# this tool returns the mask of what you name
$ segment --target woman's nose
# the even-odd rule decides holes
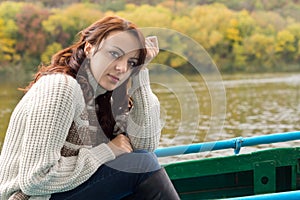
[[[123,73],[125,73],[126,72],[128,67],[127,62],[128,61],[124,58],[120,58],[122,59],[118,59],[115,64],[116,64],[115,68],[118,72]]]

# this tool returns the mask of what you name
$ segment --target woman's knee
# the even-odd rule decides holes
[[[153,168],[152,172],[153,171],[160,169],[161,167],[158,160],[156,156],[153,152],[149,152],[145,150],[137,150],[132,153],[134,153],[139,155],[139,157],[145,165],[152,166]]]
[[[107,163],[105,164],[109,167],[113,168],[117,170],[126,172],[131,173],[141,173],[152,172],[157,170],[161,168],[156,156],[153,152],[149,152],[144,150],[137,150],[131,153],[125,154],[121,156],[120,156],[114,160]]]

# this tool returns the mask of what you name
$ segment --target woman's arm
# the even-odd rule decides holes
[[[19,179],[21,190],[28,195],[41,195],[64,191],[72,189],[76,187],[88,179],[98,168],[102,164],[115,158],[114,154],[106,144],[102,144],[94,148],[90,149],[82,148],[79,152],[78,156],[68,157],[62,157],[60,152],[64,144],[71,125],[78,110],[82,111],[82,106],[79,102],[83,101],[82,92],[76,80],[66,75],[57,74],[53,75],[48,75],[43,77],[29,90],[27,95],[31,95],[31,100],[27,106],[27,118],[22,149],[22,154],[20,158]]]
[[[133,99],[133,106],[129,114],[127,124],[127,130],[128,136],[134,149],[142,149],[150,151],[154,151],[157,147],[159,143],[161,129],[160,118],[160,105],[158,100],[156,96],[152,91],[150,87],[149,74],[148,69],[143,69],[136,75],[132,77],[132,86],[129,91],[129,93]]]

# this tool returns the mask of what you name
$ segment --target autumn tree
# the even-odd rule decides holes
[[[260,33],[256,33],[251,36],[245,39],[244,43],[245,49],[245,55],[247,55],[247,66],[245,67],[245,71],[252,72],[256,72],[271,71],[272,68],[275,67],[276,63],[275,53],[274,49],[275,43],[275,38],[272,36],[268,36]]]
[[[16,63],[20,60],[20,56],[16,53],[15,47],[17,43],[18,36],[17,35],[18,28],[15,22],[16,22],[16,15],[20,10],[23,4],[21,3],[8,2],[4,2],[0,4],[0,63],[4,63],[2,65],[6,63]]]
[[[294,36],[294,44],[295,50],[293,54],[292,53],[293,58],[291,59],[295,60],[296,63],[299,63],[300,61],[300,23],[293,23],[289,25],[286,29],[288,31]]]
[[[177,31],[193,40],[205,49],[222,72],[232,73],[237,72],[252,72],[283,71],[292,69],[288,66],[293,66],[295,70],[300,70],[300,14],[300,2],[279,0],[270,1],[260,0],[233,0],[229,1],[223,0],[196,0],[192,2],[181,0],[171,0],[139,1],[129,0],[123,1],[117,0],[113,1],[103,0],[77,0],[75,4],[71,4],[72,0],[64,0],[63,3],[49,0],[41,0],[39,4],[25,3],[18,3],[11,1],[1,1],[0,6],[0,66],[22,64],[35,64],[39,62],[48,63],[52,55],[61,49],[72,44],[77,33],[81,30],[100,18],[107,15],[118,15],[132,21],[141,28],[148,27],[157,27]],[[205,59],[176,34],[159,38],[162,49],[155,61],[179,69],[189,71],[189,60],[176,54],[184,55],[194,60],[201,60]],[[167,51],[171,49],[178,53]],[[201,67],[206,65],[204,60]],[[45,5],[51,7],[43,7]]]
[[[49,44],[56,42],[60,43],[64,48],[74,42],[74,38],[78,32],[103,16],[102,12],[97,9],[94,5],[88,4],[74,4],[64,9],[56,9],[52,10],[52,13],[48,19],[42,22],[44,30],[48,32],[51,36]]]
[[[42,22],[48,18],[49,14],[48,10],[39,7],[32,4],[25,4],[20,11],[16,16],[16,24],[18,27],[18,41],[16,45],[16,49],[17,53],[21,55],[24,63],[30,63],[38,64],[39,62],[41,52],[45,51],[46,46],[46,42],[47,36],[42,26]]]
[[[92,4],[75,4],[63,10],[53,10],[52,13],[48,19],[42,22],[44,30],[48,33],[49,37],[48,38],[48,46],[46,47],[46,51],[41,54],[41,59],[44,63],[48,63],[51,59],[51,53],[54,53],[59,50],[66,47],[74,42],[79,31],[88,26],[95,21],[103,17],[103,13]]]

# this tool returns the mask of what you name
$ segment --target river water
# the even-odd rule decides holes
[[[300,131],[300,74],[254,74],[250,75],[223,75],[221,80],[218,81],[215,86],[204,77],[187,75],[183,78],[170,75],[151,75],[151,81],[153,91],[159,98],[161,105],[161,112],[163,128],[161,138],[160,147],[179,145],[228,139],[236,137],[249,137],[266,134],[295,131]],[[22,86],[19,81],[8,79],[0,81],[0,143],[3,142],[5,133],[11,112],[23,94],[15,88]],[[177,156],[166,158],[159,158],[162,163],[170,162],[189,159],[193,159],[216,156],[233,155],[233,149],[210,152],[206,152],[182,156]],[[246,153],[264,148],[296,146],[300,145],[298,141],[289,142],[242,148],[241,153]]]

